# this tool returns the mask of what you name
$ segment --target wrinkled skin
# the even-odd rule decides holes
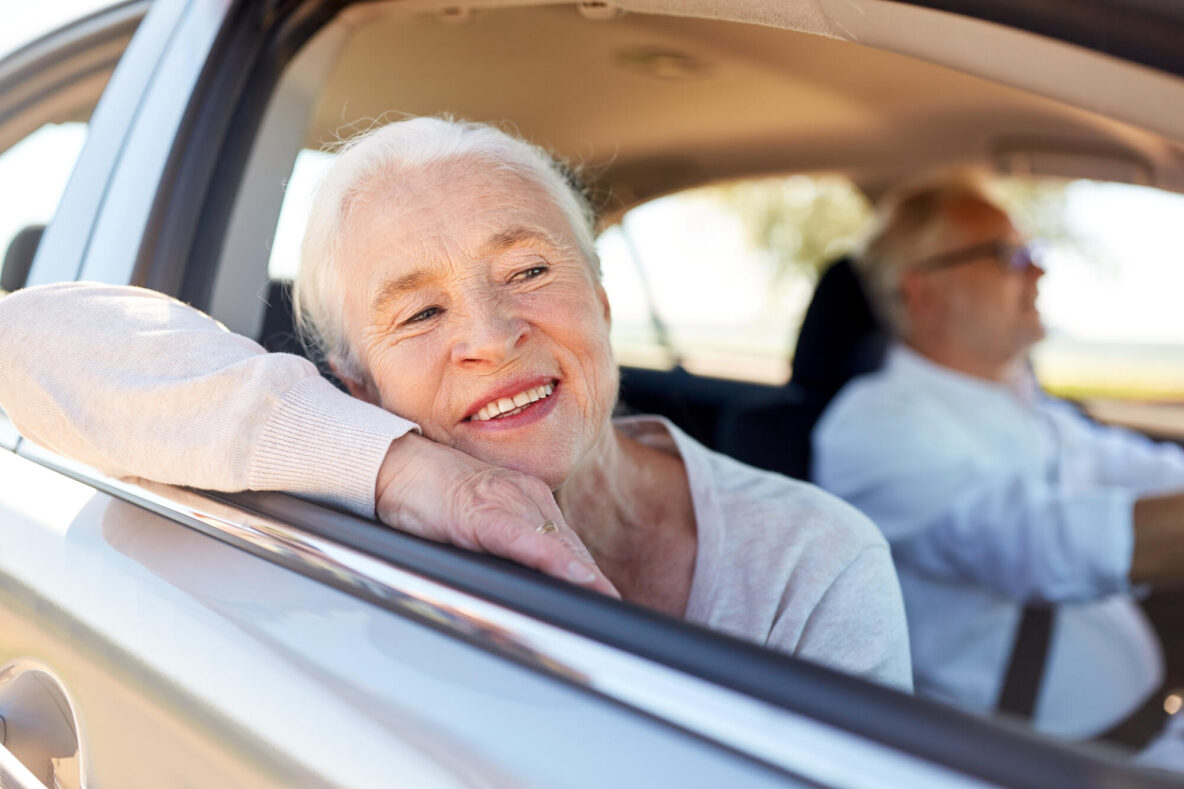
[[[394,443],[377,483],[377,513],[382,520],[422,536],[494,553],[610,594],[616,593],[559,511],[553,493],[582,468],[611,453],[611,413],[619,380],[608,341],[609,309],[605,294],[564,216],[539,186],[514,174],[474,161],[435,168],[370,186],[353,204],[343,229],[340,276],[346,279],[345,326],[365,373],[363,380],[345,379],[352,394],[419,423],[427,440],[411,435]],[[470,419],[488,401],[548,382],[556,385],[554,393],[510,419],[481,421]],[[558,534],[540,534],[537,527],[548,519],[560,525]]]
[[[1045,273],[1037,266],[1020,272],[1009,271],[988,253],[981,258],[933,271],[910,271],[902,280],[902,293],[908,315],[907,342],[931,358],[948,367],[983,378],[1006,381],[1025,358],[1032,345],[1045,335],[1036,303],[1039,279]],[[943,241],[931,254],[937,255],[987,242],[1003,241],[1021,245],[1025,240],[1004,212],[993,206],[979,201],[965,201],[950,207],[949,228]]]

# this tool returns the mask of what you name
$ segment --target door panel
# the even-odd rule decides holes
[[[78,717],[84,772],[96,786],[209,785],[377,785],[397,775],[408,786],[536,786],[650,784],[776,786],[795,785],[788,777],[601,699],[308,579],[7,452],[0,455],[0,667],[16,660],[37,660],[60,678]],[[610,742],[614,758],[603,758]]]

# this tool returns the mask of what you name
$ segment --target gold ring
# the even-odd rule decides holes
[[[547,520],[535,529],[540,534],[549,534],[558,532],[560,529],[554,520]]]

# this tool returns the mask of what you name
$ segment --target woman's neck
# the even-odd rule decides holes
[[[567,523],[576,531],[603,571],[627,599],[682,617],[693,573],[696,544],[696,527],[687,474],[680,458],[633,440],[613,427],[606,431],[593,451],[555,495]]]

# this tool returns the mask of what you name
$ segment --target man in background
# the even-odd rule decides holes
[[[1136,584],[1178,584],[1184,577],[1184,451],[1123,430],[1095,425],[1072,406],[1041,393],[1030,371],[1028,352],[1045,334],[1035,300],[1043,269],[1024,237],[975,176],[961,174],[912,185],[887,198],[857,266],[868,297],[894,338],[880,371],[851,381],[830,404],[813,435],[815,481],[864,510],[889,539],[904,590],[917,691],[974,710],[1030,715],[1038,729],[1073,738],[1104,737],[1140,746],[1162,725],[1163,658],[1158,640],[1131,593]]]

